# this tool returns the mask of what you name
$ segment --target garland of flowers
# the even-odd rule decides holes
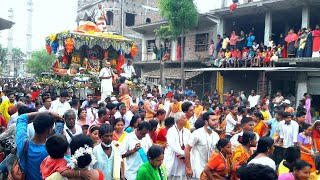
[[[86,154],[90,155],[91,156],[91,160],[90,164],[86,167],[84,167],[89,169],[92,168],[95,163],[97,162],[96,158],[93,153],[93,149],[87,145],[83,146],[85,147],[81,147],[75,151],[74,156],[73,154],[68,165],[71,169],[75,169],[78,168],[78,158],[85,155]]]

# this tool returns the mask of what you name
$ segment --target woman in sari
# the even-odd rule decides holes
[[[157,133],[157,137],[156,144],[160,146],[164,149],[166,148],[167,144],[167,133],[168,129],[172,127],[174,124],[174,118],[170,117],[169,117],[165,119],[165,127],[163,127],[159,128],[158,132]]]
[[[259,136],[260,137],[267,136],[269,131],[268,128],[268,126],[263,119],[263,115],[259,112],[255,112],[257,113],[254,113],[252,117],[256,124],[254,128],[254,132],[258,134]]]
[[[238,141],[242,144],[238,146],[234,149],[234,150],[231,157],[232,167],[231,173],[232,172],[231,176],[231,180],[236,180],[237,178],[236,171],[239,167],[247,162],[252,154],[253,154],[251,147],[256,147],[257,143],[257,138],[255,133],[247,131],[245,131],[242,136],[239,136]]]
[[[101,129],[97,126],[94,125],[90,127],[88,134],[94,143],[94,147],[100,143],[99,133],[99,129]]]
[[[315,31],[314,29],[312,33],[313,39],[313,50],[312,57],[320,57],[320,29],[319,25],[316,25]]]
[[[282,49],[281,53],[281,57],[278,58],[287,58],[287,48],[286,43],[284,39],[284,35],[282,34],[280,34],[279,43],[281,47],[281,51]]]
[[[289,31],[287,36],[286,36],[285,40],[287,43],[287,47],[288,57],[295,57],[296,53],[297,44],[296,44],[299,37],[298,36],[294,31],[293,29],[289,29],[291,30]]]
[[[149,161],[145,163],[141,166],[137,172],[136,179],[137,180],[166,180],[168,179],[167,175],[166,170],[162,163],[164,158],[164,151],[161,147],[157,145],[154,145],[150,147],[147,154]]]
[[[115,121],[114,130],[112,140],[120,142],[123,142],[124,139],[127,134],[128,133],[124,131],[124,127],[125,123],[124,119],[120,118],[117,118]]]
[[[89,126],[91,125],[90,121],[87,117],[87,113],[86,109],[82,108],[80,108],[78,112],[78,119],[77,124],[79,124],[81,126],[85,125],[89,125]]]
[[[318,153],[320,149],[320,120],[319,120],[315,121],[315,122],[313,126],[312,137],[315,151]]]
[[[310,109],[311,111],[311,102],[310,95],[307,93],[304,94],[305,103],[304,107],[306,110],[306,116],[305,121],[307,124],[311,124],[312,118],[311,113]]]
[[[181,107],[181,103],[179,102],[179,98],[180,99],[178,95],[174,95],[172,99],[173,101],[174,102],[170,105],[169,110],[166,116],[166,118],[170,116],[170,117],[174,117],[174,114],[178,113],[176,112],[180,112],[182,111]]]
[[[131,120],[130,123],[130,125],[124,130],[128,133],[130,133],[134,131],[137,127],[140,122],[142,122],[142,119],[140,115],[134,115]]]
[[[303,130],[303,132],[299,133],[298,138],[297,140],[300,148],[301,154],[301,159],[306,161],[313,166],[311,172],[313,172],[315,171],[315,167],[314,163],[315,153],[313,150],[312,137],[311,139],[312,126],[309,124],[304,124],[302,128]]]
[[[196,118],[197,120],[203,112],[203,106],[200,105],[200,101],[201,100],[197,99],[194,101],[195,105],[194,111]]]
[[[228,139],[224,138],[218,141],[217,146],[218,152],[212,154],[200,177],[200,180],[214,180],[212,179],[219,180],[224,180],[228,179],[229,175],[230,175],[231,163],[230,155],[232,154],[232,150],[230,141]]]
[[[315,157],[315,161],[316,171],[312,173],[311,174],[308,180],[319,180],[320,178],[320,156],[319,154]]]

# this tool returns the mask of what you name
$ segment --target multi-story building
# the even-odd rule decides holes
[[[131,39],[135,40],[139,49],[142,45],[142,40],[143,36],[139,33],[132,30],[131,27],[139,25],[153,23],[161,21],[157,4],[156,0],[78,0],[77,18],[76,20],[78,24],[82,21],[93,21],[95,12],[98,8],[98,4],[101,4],[106,13],[107,23],[106,31],[121,34]],[[141,54],[136,55],[136,59],[141,59]]]
[[[310,27],[314,29],[315,25],[319,23],[320,17],[317,11],[320,7],[320,0],[240,0],[238,5],[235,11],[231,12],[229,6],[232,2],[231,0],[216,0],[217,2],[211,11],[205,14],[200,15],[200,22],[199,26],[191,31],[185,38],[185,48],[186,74],[193,72],[192,76],[197,76],[193,79],[187,75],[190,80],[185,84],[190,85],[200,84],[201,88],[197,89],[198,94],[208,91],[213,91],[216,83],[217,75],[219,75],[219,90],[223,93],[232,89],[236,92],[243,89],[247,94],[253,89],[263,96],[267,94],[272,94],[277,90],[282,90],[286,95],[291,94],[296,97],[296,103],[307,92],[313,95],[313,106],[320,106],[320,58],[292,58],[280,59],[275,68],[221,68],[207,67],[205,62],[208,58],[208,50],[211,38],[216,42],[217,34],[221,35],[225,34],[229,37],[233,30],[238,34],[243,30],[247,35],[251,30],[256,38],[256,42],[267,45],[270,36],[277,42],[281,33],[285,35],[292,27],[296,32],[300,29]],[[173,70],[170,68],[180,68],[180,63],[176,58],[176,54],[179,40],[171,42],[164,42],[155,36],[154,30],[167,22],[157,22],[133,27],[132,29],[143,34],[142,61],[135,64],[142,69],[142,76],[155,82],[159,81],[159,61],[152,60],[152,44],[160,45],[169,44],[167,48],[171,53],[171,62],[166,62],[165,71],[179,73],[179,69]],[[173,78],[170,79],[170,74],[165,73],[165,77],[169,83],[173,79],[178,83],[180,78]]]

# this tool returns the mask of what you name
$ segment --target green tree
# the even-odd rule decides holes
[[[156,32],[158,36],[163,37],[161,38],[167,37],[171,39],[176,39],[181,36],[181,73],[181,85],[183,89],[185,85],[184,72],[184,37],[188,34],[189,30],[195,28],[198,24],[199,14],[196,6],[192,0],[159,0],[159,4],[160,12],[161,16],[168,21],[168,25],[160,27]]]
[[[14,63],[14,75],[17,76],[18,74],[18,70],[22,70],[21,67],[22,69],[22,64],[24,61],[26,57],[26,54],[22,52],[23,51],[19,48],[13,48],[12,51],[12,59]]]
[[[1,73],[5,67],[5,66],[7,63],[7,57],[6,59],[7,53],[7,49],[5,48],[0,44],[0,65],[1,69],[0,67]]]
[[[42,72],[46,72],[50,71],[51,66],[53,62],[56,58],[52,55],[48,55],[45,49],[43,49],[41,50],[33,51],[31,59],[27,61],[27,66],[29,74],[30,73],[32,73],[38,76],[40,76]]]

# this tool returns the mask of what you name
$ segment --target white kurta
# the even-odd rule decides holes
[[[147,153],[149,149],[152,145],[152,141],[148,133],[146,136],[140,140],[137,137],[135,132],[131,132],[133,133],[128,133],[124,139],[122,150],[121,155],[122,153],[122,155],[131,150],[134,149],[136,144],[139,143],[140,143],[140,147],[143,148],[144,151],[147,155]],[[125,166],[125,173],[124,175],[127,180],[135,180],[137,172],[141,165],[143,165],[143,162],[139,153],[140,152],[135,152],[135,153],[128,157],[126,157]]]
[[[102,79],[101,82],[101,92],[113,92],[112,79],[113,78],[108,78],[110,79]],[[112,69],[102,68],[99,74],[99,77],[105,77],[112,76],[111,70]]]
[[[183,179],[184,176],[185,178],[185,165],[184,160],[178,158],[177,155],[185,156],[184,151],[181,147],[182,145],[186,146],[191,133],[188,129],[184,128],[182,128],[179,132],[175,125],[170,128],[169,129],[167,133],[167,137],[169,137],[167,140],[168,145],[164,153],[164,164],[167,170],[168,177],[169,176],[180,177],[177,179]]]
[[[213,152],[215,151],[216,145],[219,140],[220,139],[218,134],[213,131],[210,135],[202,126],[202,128],[195,130],[191,135],[189,141],[188,139],[188,144],[192,147],[190,155],[191,165],[191,166],[193,173],[193,177],[199,179],[202,172]]]
[[[104,180],[109,180],[113,178],[114,177],[113,174],[114,168],[118,168],[118,169],[122,168],[120,167],[122,156],[121,158],[120,151],[119,153],[115,153],[115,151],[119,151],[118,148],[113,145],[112,143],[112,151],[110,157],[108,157],[104,151],[101,146],[101,144],[100,144],[93,148],[93,153],[97,159],[97,161],[95,165],[94,166],[95,169],[97,169],[101,170],[104,175]],[[115,158],[119,160],[119,162],[115,167],[114,163]],[[117,156],[119,157],[115,157],[115,154],[119,155]]]

